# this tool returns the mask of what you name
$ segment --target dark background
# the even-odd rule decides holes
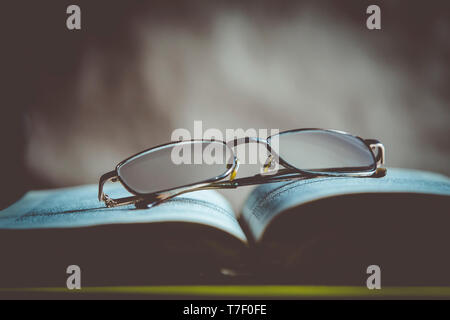
[[[446,1],[179,1],[56,1],[8,1],[2,3],[2,83],[0,132],[2,152],[1,163],[3,183],[1,205],[6,206],[28,189],[57,187],[97,182],[98,177],[124,158],[141,150],[170,140],[171,132],[178,127],[192,129],[194,120],[202,120],[205,128],[280,128],[323,127],[343,130],[368,138],[378,138],[386,145],[388,166],[425,169],[449,174],[450,66],[450,3]],[[69,31],[66,27],[66,9],[69,4],[79,4],[82,12],[82,31]],[[370,31],[366,28],[366,7],[374,3],[381,7],[382,30]],[[228,193],[236,207],[246,193]]]

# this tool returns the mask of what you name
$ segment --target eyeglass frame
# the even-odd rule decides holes
[[[144,150],[133,155],[118,163],[113,171],[107,172],[100,177],[98,197],[99,201],[104,201],[107,207],[112,207],[133,204],[138,208],[145,208],[152,207],[174,197],[185,193],[203,190],[216,189],[227,189],[260,184],[303,179],[320,176],[374,177],[375,178],[386,176],[386,168],[382,167],[385,163],[385,147],[378,139],[365,139],[343,131],[329,129],[309,128],[288,130],[272,135],[265,139],[253,137],[236,138],[228,142],[218,140],[198,139],[175,141],[163,144]],[[233,153],[232,162],[224,173],[218,176],[198,182],[145,194],[136,192],[126,184],[118,174],[118,170],[124,163],[133,158],[156,149],[184,143],[192,143],[195,142],[209,142],[222,143],[230,149]],[[356,138],[363,142],[370,150],[375,164],[375,168],[369,171],[339,172],[313,172],[296,168],[288,163],[273,150],[270,144],[270,140],[275,136],[285,134],[296,133],[304,131],[320,131],[343,134]],[[274,174],[257,174],[252,176],[234,179],[239,167],[239,161],[233,149],[239,145],[249,143],[257,143],[264,144],[269,152],[268,161],[272,161],[274,157],[284,168],[279,170]],[[126,190],[135,195],[133,196],[118,198],[112,198],[103,192],[104,185],[109,181],[113,183],[119,181]],[[229,181],[223,180],[229,176]],[[376,156],[373,152],[377,150]],[[267,161],[264,167],[268,165]]]

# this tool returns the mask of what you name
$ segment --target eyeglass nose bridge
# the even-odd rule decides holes
[[[268,141],[265,139],[260,138],[256,137],[245,137],[243,138],[236,138],[227,142],[227,146],[234,152],[234,147],[235,148],[240,145],[250,143],[257,143],[262,144],[266,147],[270,154],[269,155],[266,162],[263,167],[265,171],[266,170],[272,165],[274,159],[278,157],[278,156],[273,150]],[[236,175],[237,171],[239,167],[239,160],[236,156],[236,152],[235,155],[236,162],[236,166],[233,171],[231,175],[230,180],[232,181]]]
[[[267,149],[270,153],[267,160],[263,167],[265,173],[269,169],[276,159],[278,159],[278,155],[273,149],[268,141],[268,140],[257,137],[244,137],[242,138],[236,138],[227,142],[227,146],[234,151],[234,148],[242,144],[255,143],[263,144]],[[230,177],[231,182],[235,177],[239,167],[239,160],[236,156],[236,152],[235,154],[236,165]]]
[[[267,140],[261,138],[255,137],[245,137],[241,138],[236,138],[227,142],[227,146],[232,149],[233,149],[239,145],[251,143],[259,143],[267,145],[269,145]]]

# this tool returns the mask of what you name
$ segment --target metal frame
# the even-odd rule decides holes
[[[107,207],[113,207],[123,205],[133,204],[138,208],[146,208],[157,205],[169,199],[184,193],[202,190],[213,189],[236,188],[240,186],[245,186],[284,181],[297,180],[318,176],[341,176],[364,177],[383,177],[386,173],[386,169],[382,167],[385,162],[385,149],[383,144],[379,141],[375,139],[364,139],[342,131],[316,128],[304,128],[284,131],[264,139],[255,137],[237,138],[227,143],[223,141],[213,140],[201,140],[197,139],[166,143],[143,151],[125,159],[118,164],[114,170],[106,173],[100,177],[98,197],[99,201],[104,201]],[[159,191],[154,193],[148,194],[138,193],[126,184],[121,178],[119,174],[120,167],[129,161],[137,157],[156,150],[163,148],[181,144],[193,143],[194,142],[213,142],[222,143],[230,149],[232,156],[227,169],[222,175],[196,183]],[[295,133],[302,131],[321,131],[337,133],[351,136],[360,140],[369,148],[373,157],[375,166],[370,170],[364,171],[348,168],[350,172],[338,172],[333,170],[320,172],[303,170],[298,169],[292,166],[278,155],[270,146],[270,141],[274,136]],[[270,175],[264,174],[257,174],[253,176],[236,179],[234,178],[238,170],[239,164],[233,149],[239,145],[248,143],[257,143],[264,144],[270,154],[269,158],[264,167],[265,169],[270,166],[274,158],[284,167],[275,174]],[[135,196],[113,199],[103,192],[104,184],[109,181],[114,182],[118,181],[123,185],[126,190]],[[225,180],[228,176],[230,180]],[[340,168],[333,168],[337,170]]]

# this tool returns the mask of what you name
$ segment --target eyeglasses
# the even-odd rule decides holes
[[[106,173],[99,178],[99,201],[104,201],[107,207],[132,204],[139,208],[144,208],[156,205],[168,199],[187,192],[209,189],[234,188],[245,186],[322,176],[378,177],[385,175],[386,171],[383,167],[385,159],[385,150],[383,144],[374,139],[364,139],[341,131],[321,129],[296,129],[279,133],[264,139],[254,137],[238,138],[228,142],[213,140],[192,140],[172,142],[143,151],[120,162],[113,171]],[[239,163],[234,150],[240,144],[257,143],[265,146],[267,153],[267,159],[264,165],[264,171],[268,171],[278,165],[279,169],[273,174],[263,173],[236,179]],[[119,181],[132,196],[114,199],[103,193],[104,184],[109,181],[114,182]]]

